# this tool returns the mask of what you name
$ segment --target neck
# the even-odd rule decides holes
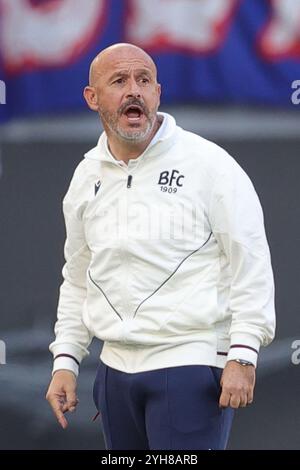
[[[118,137],[107,130],[106,132],[108,139],[109,150],[115,159],[124,161],[126,164],[131,159],[135,159],[139,157],[146,149],[159,128],[162,122],[157,118],[152,130],[147,139],[141,142],[135,142],[127,141]]]

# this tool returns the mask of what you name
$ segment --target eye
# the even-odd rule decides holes
[[[150,82],[150,81],[148,77],[142,77],[141,80],[142,83],[146,84]]]
[[[112,83],[115,84],[123,84],[125,81],[126,80],[122,77],[121,77],[117,79]]]

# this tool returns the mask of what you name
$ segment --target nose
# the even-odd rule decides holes
[[[139,88],[138,84],[135,79],[132,78],[132,79],[128,81],[128,87],[126,95],[127,98],[133,97],[138,98],[142,97],[141,96],[140,88]]]

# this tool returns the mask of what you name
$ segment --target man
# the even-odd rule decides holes
[[[73,411],[77,405],[76,380],[80,363],[93,336],[100,338],[104,343],[94,387],[94,398],[101,416],[106,446],[110,449],[225,449],[227,442],[234,409],[252,404],[258,349],[272,340],[275,326],[273,280],[270,257],[259,200],[248,177],[235,161],[220,147],[178,127],[170,115],[158,112],[161,91],[154,62],[143,50],[131,44],[116,44],[102,51],[91,64],[89,85],[83,90],[88,106],[100,115],[104,130],[96,147],[87,153],[77,168],[64,201],[67,236],[65,248],[66,263],[63,270],[64,281],[61,287],[55,331],[57,337],[50,347],[54,355],[53,377],[46,397],[63,429],[68,425],[64,412]]]

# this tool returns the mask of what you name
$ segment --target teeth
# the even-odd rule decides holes
[[[131,121],[138,121],[140,118],[140,116],[134,117],[129,117],[128,115],[128,120]]]

